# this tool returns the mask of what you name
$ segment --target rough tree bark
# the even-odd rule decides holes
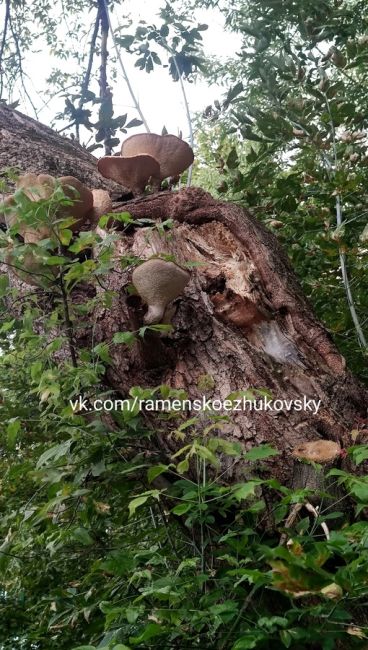
[[[176,312],[173,318],[174,332],[168,336],[152,335],[132,348],[121,345],[111,346],[112,365],[106,371],[106,384],[116,390],[118,395],[126,396],[132,385],[151,386],[165,384],[186,390],[190,398],[207,398],[225,399],[230,393],[251,388],[267,389],[274,399],[309,399],[322,400],[317,415],[310,411],[245,411],[229,414],[229,421],[222,425],[221,435],[243,443],[246,449],[267,442],[282,452],[267,463],[267,471],[289,486],[298,471],[291,450],[307,441],[322,439],[338,441],[343,448],[352,444],[350,433],[359,417],[367,416],[368,391],[352,376],[326,330],[314,316],[288,261],[275,236],[249,213],[236,205],[217,201],[198,187],[174,192],[165,192],[114,205],[114,211],[128,211],[136,218],[149,218],[158,221],[173,219],[173,228],[163,234],[160,229],[137,226],[122,230],[116,248],[116,268],[120,271],[104,279],[105,287],[116,291],[112,309],[100,309],[95,313],[94,342],[111,342],[114,332],[135,329],[143,324],[144,306],[128,292],[133,268],[121,271],[118,257],[129,254],[145,259],[157,253],[172,255],[178,264],[194,263],[190,283],[176,305]],[[0,106],[0,167],[18,165],[22,171],[48,172],[55,175],[72,174],[90,186],[106,188],[109,184],[98,176],[95,158],[74,143],[15,111]],[[245,466],[239,463],[225,468],[227,481],[237,480],[244,475]],[[170,454],[175,443],[165,434],[165,423],[161,422],[159,439],[162,449]]]

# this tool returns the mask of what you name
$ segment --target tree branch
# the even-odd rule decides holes
[[[98,33],[101,14],[99,6],[97,12],[90,44],[89,54],[87,66],[84,78],[81,87],[81,95],[78,107],[82,109],[84,102],[86,93],[89,87],[94,56],[95,52],[96,42]]]
[[[127,85],[130,94],[136,109],[142,121],[147,132],[149,133],[150,129],[136,97],[130,82],[118,48],[114,32],[111,21],[107,3],[106,0],[101,0],[104,6],[105,11],[110,29],[115,50],[117,58],[121,68],[123,77]]]
[[[24,73],[22,63],[22,57],[19,45],[18,37],[14,29],[12,19],[10,12],[9,11],[9,24],[14,43],[17,57],[18,59],[19,75],[22,87],[27,98],[34,112],[36,119],[38,119],[38,112],[28,92],[24,82]]]
[[[339,254],[342,278],[345,290],[347,301],[356,332],[358,341],[362,348],[367,349],[368,345],[357,313],[348,275],[346,261],[346,256],[340,245],[339,248]],[[335,168],[335,175],[338,169],[338,164],[336,140],[335,128],[328,98],[326,94],[324,94],[327,110],[329,114],[332,137],[333,148]],[[343,222],[342,215],[342,203],[340,194],[336,193],[336,222],[338,227],[342,226]]]
[[[4,65],[3,57],[5,48],[7,33],[10,15],[10,0],[6,0],[6,5],[4,23],[4,27],[1,45],[0,50],[0,99],[2,98],[3,88],[3,79],[5,70]]]

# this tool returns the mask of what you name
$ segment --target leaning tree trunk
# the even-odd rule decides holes
[[[247,211],[234,204],[217,201],[198,187],[174,192],[165,192],[114,205],[114,211],[129,211],[135,219],[148,218],[161,222],[171,218],[173,226],[169,231],[139,225],[121,230],[116,249],[116,272],[104,279],[104,288],[116,291],[112,307],[96,310],[93,342],[111,342],[116,331],[135,330],[143,325],[144,305],[127,290],[131,283],[132,267],[121,271],[119,257],[129,255],[145,259],[158,254],[170,255],[181,265],[191,264],[191,280],[177,304],[173,319],[174,331],[168,336],[151,335],[131,348],[121,344],[111,346],[112,363],[106,373],[106,385],[115,389],[118,396],[126,397],[132,385],[149,386],[168,385],[186,390],[190,398],[226,399],[229,394],[250,389],[268,390],[274,400],[322,400],[318,413],[311,410],[243,410],[228,414],[228,421],[221,424],[221,436],[242,443],[246,449],[268,442],[282,453],[268,462],[268,472],[288,485],[295,476],[293,450],[308,441],[333,440],[345,447],[351,444],[350,433],[358,417],[365,416],[368,403],[368,391],[352,376],[326,330],[315,318],[285,255],[274,236]],[[18,165],[21,170],[75,175],[91,187],[107,187],[97,174],[96,159],[77,145],[19,113],[0,106],[0,166]],[[165,433],[165,422],[158,420],[161,433],[157,439],[163,451],[172,453],[174,442]],[[240,462],[227,468],[227,480],[237,480],[244,475],[244,465]],[[84,331],[82,345],[86,340]]]

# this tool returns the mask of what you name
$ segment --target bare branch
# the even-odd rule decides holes
[[[120,53],[116,40],[114,31],[112,25],[108,8],[106,0],[102,0],[111,32],[113,42],[116,53],[117,59],[120,65],[122,72],[123,77],[126,83],[135,107],[142,121],[147,132],[149,133],[150,129],[133,90],[124,65]]]
[[[1,45],[0,50],[0,99],[2,98],[3,88],[3,81],[5,70],[4,61],[3,59],[6,41],[8,27],[10,15],[10,0],[6,0],[6,5],[4,22],[4,26]]]

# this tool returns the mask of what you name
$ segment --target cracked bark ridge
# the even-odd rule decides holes
[[[245,210],[236,205],[218,201],[199,188],[190,188],[174,193],[165,192],[115,206],[115,211],[129,211],[135,219],[173,220],[173,228],[164,234],[157,228],[142,227],[123,231],[116,247],[116,260],[125,255],[134,255],[146,260],[153,255],[171,255],[180,266],[192,265],[191,279],[183,295],[176,303],[176,313],[173,318],[174,333],[167,337],[152,335],[131,349],[118,345],[112,347],[113,365],[107,370],[107,382],[124,396],[132,385],[152,386],[164,383],[186,390],[192,400],[205,397],[224,400],[230,393],[255,388],[268,390],[274,399],[299,400],[322,400],[318,413],[313,410],[243,411],[229,414],[229,421],[222,425],[220,435],[239,441],[247,448],[267,442],[279,449],[282,454],[267,463],[270,472],[282,481],[290,483],[295,463],[291,453],[294,448],[310,440],[325,439],[337,441],[343,448],[352,444],[350,434],[357,415],[365,413],[368,403],[367,390],[352,376],[326,330],[314,316],[288,261],[275,236]],[[145,308],[127,289],[131,281],[131,268],[108,277],[108,287],[118,292],[112,310],[98,312],[95,336],[100,341],[110,341],[115,331],[134,330],[143,324]],[[168,437],[169,424],[161,422],[160,443],[165,450],[175,449],[175,443]],[[234,481],[244,474],[244,465],[227,466],[227,478]]]

